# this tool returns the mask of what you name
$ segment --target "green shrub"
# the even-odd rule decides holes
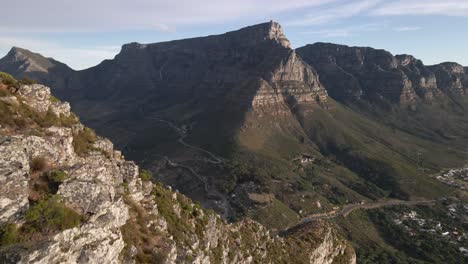
[[[81,223],[82,217],[73,210],[65,206],[58,195],[54,195],[40,200],[26,211],[25,216],[26,223],[23,228],[27,232],[39,232],[46,233],[56,231],[60,231],[78,226]]]
[[[63,182],[67,177],[68,179],[68,174],[65,172],[61,170],[56,170],[48,172],[46,176],[47,176],[48,181],[56,183],[63,183]]]
[[[153,177],[151,172],[147,170],[142,169],[139,173],[139,177],[140,177],[142,181],[151,181],[151,180]]]
[[[69,127],[78,122],[78,118],[73,114],[68,115],[70,116],[66,116],[62,114],[58,117],[49,107],[49,109],[45,115],[41,116],[39,115],[35,120],[38,125],[42,127],[61,126],[65,127]]]
[[[73,125],[78,123],[79,121],[78,117],[72,113],[67,116],[62,114],[58,116],[50,109],[45,113],[39,113],[34,110],[26,104],[21,102],[19,105],[11,105],[5,102],[0,101],[0,125],[7,127],[19,128],[19,129],[36,127],[40,127],[42,128],[54,126],[63,127],[70,127]],[[3,95],[2,91],[6,91],[5,94],[8,95],[9,91],[4,89],[0,89],[0,97]]]
[[[19,87],[19,85],[18,81],[9,74],[8,74],[4,72],[0,72],[0,78],[2,83],[8,86],[13,87]]]
[[[73,136],[73,146],[76,153],[77,154],[81,156],[82,155],[92,150],[94,150],[93,144],[95,143],[97,139],[96,135],[93,130],[92,130],[88,128],[84,128],[83,130]]]
[[[61,184],[68,178],[68,174],[65,172],[61,170],[55,170],[47,173],[46,174],[46,179],[48,183],[48,187],[50,195],[51,194],[55,194],[58,192],[60,184]]]
[[[20,81],[19,79],[19,84],[22,85],[28,85],[37,84],[37,81],[27,77],[23,77]]]
[[[16,224],[12,223],[7,223],[0,227],[0,247],[11,245],[17,243],[19,240],[19,233]]]
[[[55,96],[51,95],[50,94],[49,100],[53,103],[60,102],[59,99],[58,100]]]

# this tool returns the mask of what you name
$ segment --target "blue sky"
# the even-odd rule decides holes
[[[223,33],[253,24],[274,20],[280,23],[294,47],[316,42],[329,42],[357,46],[368,46],[385,49],[395,54],[405,53],[414,55],[428,65],[446,61],[455,61],[468,66],[468,0],[267,0],[175,0],[169,1],[147,0],[16,0],[2,3],[2,22],[0,26],[0,58],[13,46],[23,47],[63,62],[75,69],[82,69],[96,65],[104,59],[111,59],[119,52],[121,45],[130,42],[150,43],[169,40]]]

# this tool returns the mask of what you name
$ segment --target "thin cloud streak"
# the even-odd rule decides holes
[[[374,32],[380,30],[384,28],[385,24],[371,23],[369,24],[365,24],[357,26],[340,28],[335,28],[323,29],[315,31],[306,31],[302,33],[304,34],[308,34],[319,35],[320,37],[327,38],[339,38],[350,37],[357,34],[365,32]]]
[[[397,1],[390,1],[380,6],[371,12],[372,15],[388,16],[405,15],[432,15],[455,16],[468,16],[468,1],[464,0],[447,0],[443,1],[437,0],[399,0]]]
[[[286,25],[291,26],[298,26],[317,25],[326,23],[341,19],[352,17],[365,12],[369,10],[379,4],[383,0],[362,0],[344,3],[339,5],[331,7],[322,10],[318,9],[312,10],[305,17],[286,22]]]
[[[415,26],[404,26],[402,27],[397,27],[393,28],[393,30],[399,32],[414,31],[421,30],[421,27]]]
[[[245,18],[260,19],[264,20],[275,14],[288,11],[319,6],[339,1],[337,0],[292,0],[288,1],[278,0],[239,0],[235,1],[227,0],[202,0],[198,1],[188,0],[169,1],[165,0],[137,0],[133,1],[121,0],[83,0],[79,1],[63,0],[44,0],[38,1],[17,0],[2,2],[2,15],[3,27],[12,32],[81,32],[139,30],[173,31],[180,26],[190,26],[209,23],[224,23]],[[21,19],[18,19],[17,14],[21,14]]]

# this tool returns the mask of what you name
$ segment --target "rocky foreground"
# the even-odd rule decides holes
[[[120,151],[114,150],[113,145],[109,140],[95,135],[93,131],[83,126],[71,111],[69,104],[59,101],[52,96],[48,87],[35,84],[22,84],[6,75],[1,75],[0,98],[0,263],[355,263],[355,252],[328,224],[320,222],[290,232],[283,236],[276,235],[254,221],[246,220],[230,225],[213,212],[202,208],[183,195],[151,181],[151,175],[137,166],[134,162],[125,160]]]

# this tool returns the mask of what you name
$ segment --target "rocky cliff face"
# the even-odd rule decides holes
[[[460,96],[468,94],[468,75],[466,69],[462,66],[456,63],[447,62],[438,65],[430,66],[430,70],[435,74],[438,87],[445,92],[451,94],[455,96]]]
[[[0,69],[17,77],[27,76],[49,85],[60,92],[57,96],[77,102],[77,112],[87,120],[89,105],[83,101],[98,101],[109,111],[121,111],[123,107],[132,112],[128,99],[130,94],[136,104],[147,104],[147,101],[161,101],[173,103],[192,101],[204,101],[214,108],[218,105],[225,106],[226,101],[246,107],[269,104],[274,104],[271,108],[287,108],[289,99],[305,104],[314,104],[319,100],[326,101],[326,92],[319,82],[316,72],[299,58],[292,49],[279,24],[275,22],[268,22],[219,35],[151,44],[130,43],[123,46],[121,52],[112,60],[108,60],[95,67],[77,73],[55,61],[22,49],[14,48],[0,62]]]
[[[204,210],[185,196],[150,181],[135,163],[125,160],[119,151],[114,150],[112,143],[108,140],[97,136],[90,130],[82,125],[70,111],[70,106],[51,97],[50,89],[41,85],[23,85],[16,89],[0,84],[0,204],[0,259],[2,263],[144,263],[152,262],[165,263],[272,263],[296,261],[300,263],[332,263],[334,259],[346,260],[342,263],[355,263],[355,253],[346,241],[342,240],[328,224],[319,222],[300,231],[280,237],[272,234],[258,223],[248,220],[228,225],[213,212]]]
[[[463,95],[466,88],[463,83],[466,78],[465,72],[462,66],[450,63],[445,63],[434,66],[426,66],[420,61],[409,55],[400,55],[394,56],[387,51],[368,48],[354,47],[325,43],[316,43],[296,49],[298,53],[308,63],[316,68],[320,75],[320,79],[324,84],[331,96],[339,100],[354,99],[364,97],[369,99],[384,98],[392,102],[403,104],[414,104],[417,100],[430,101],[445,94]]]

